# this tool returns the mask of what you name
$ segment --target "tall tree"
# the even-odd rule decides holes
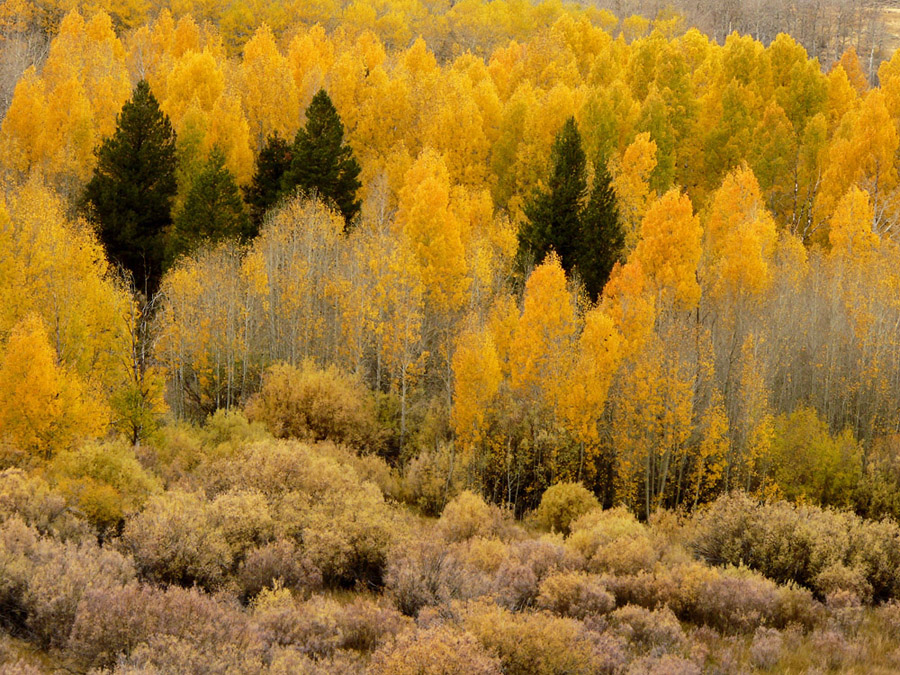
[[[325,90],[320,90],[313,98],[306,112],[307,122],[305,128],[299,129],[295,139],[291,164],[283,179],[283,189],[288,192],[296,188],[306,194],[315,194],[334,205],[344,218],[346,225],[351,225],[362,204],[355,196],[361,184],[358,179],[361,169],[350,147],[344,143],[344,126],[332,102]]]
[[[244,188],[244,198],[249,208],[251,218],[257,230],[261,224],[266,212],[277,203],[282,193],[282,180],[286,171],[290,168],[292,157],[292,146],[276,132],[268,136],[265,144],[257,157],[255,173],[250,184]]]
[[[552,249],[558,254],[564,271],[570,272],[574,266],[578,235],[581,228],[580,216],[583,203],[587,195],[587,163],[580,136],[574,117],[569,117],[555,139],[551,154],[552,167],[546,191],[538,190],[531,202],[525,206],[526,220],[519,233],[519,250],[525,259],[539,264]]]
[[[235,178],[225,165],[225,157],[219,146],[214,146],[203,168],[189,191],[183,207],[176,217],[171,250],[174,255],[188,253],[203,241],[216,242],[228,238],[250,239],[255,233],[245,210]]]
[[[136,285],[148,294],[156,289],[163,269],[165,231],[171,223],[171,205],[177,189],[176,176],[175,134],[167,116],[162,112],[146,81],[142,79],[137,85],[130,101],[126,102],[117,118],[116,131],[96,150],[97,165],[84,193],[84,202],[99,225],[99,235],[111,258],[122,265],[134,275]]]
[[[620,221],[616,198],[612,185],[612,178],[605,162],[597,161],[595,174],[589,202],[581,214],[581,225],[575,259],[577,270],[592,301],[596,301],[607,281],[616,262],[623,259],[625,251],[625,234]]]

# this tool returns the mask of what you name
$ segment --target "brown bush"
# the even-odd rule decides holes
[[[464,491],[445,506],[438,522],[438,528],[446,540],[451,542],[462,541],[476,536],[488,537],[502,533],[509,526],[504,521],[504,516],[500,509],[493,505],[489,505],[479,496],[470,491]]]
[[[548,575],[541,583],[536,603],[536,607],[564,616],[580,619],[589,616],[608,613],[615,608],[615,600],[597,576],[578,572],[568,572]]]
[[[596,509],[586,514],[571,524],[571,534],[566,541],[566,545],[572,552],[584,557],[591,569],[598,572],[610,572],[616,574],[634,574],[642,570],[650,570],[661,557],[662,548],[649,529],[637,521],[632,514],[622,507],[609,510]]]
[[[684,646],[686,639],[683,630],[674,613],[667,606],[652,611],[631,604],[614,611],[610,616],[610,622],[616,632],[628,642],[643,651],[658,654],[673,652]]]
[[[38,476],[31,475],[20,469],[12,468],[0,471],[0,521],[4,521],[14,516],[43,534],[49,534],[61,539],[85,540],[94,536],[86,522],[75,515],[64,496],[52,490],[47,482]]]
[[[594,673],[600,671],[604,661],[596,652],[596,646],[590,635],[579,622],[545,613],[514,613],[491,604],[477,603],[468,607],[463,613],[463,624],[490,652],[499,655],[503,672],[509,675],[554,675],[558,673]]]
[[[502,672],[498,660],[486,651],[471,634],[445,626],[405,632],[399,639],[385,646],[374,654],[369,669],[371,675],[444,675],[450,673],[463,673],[475,675],[498,675]]]
[[[413,538],[406,541],[399,542],[391,549],[385,573],[385,586],[394,598],[401,611],[408,616],[416,616],[423,607],[438,605],[459,596],[464,579],[463,572],[457,560],[444,542],[436,538]]]
[[[211,526],[220,530],[231,551],[232,557],[239,558],[250,548],[264,544],[274,539],[275,524],[270,511],[268,502],[262,492],[252,490],[233,490],[218,496],[208,505],[208,519]]]
[[[132,554],[140,573],[149,580],[186,586],[197,584],[209,589],[220,586],[232,564],[232,552],[223,532],[211,522],[208,503],[200,494],[178,491],[170,491],[151,499],[141,513],[127,522],[122,539],[124,547]]]
[[[596,497],[580,483],[558,483],[548,488],[542,496],[540,504],[534,514],[535,520],[546,529],[568,535],[573,522],[585,514],[599,507],[599,503]]]
[[[269,368],[265,374],[260,392],[248,402],[246,409],[249,420],[263,422],[276,438],[290,438],[312,441],[330,440],[359,449],[372,448],[380,443],[374,404],[370,393],[359,379],[342,372],[333,366],[323,369],[318,368],[310,361],[306,361],[299,368],[280,363]]]
[[[309,558],[303,555],[301,549],[291,540],[281,539],[249,551],[240,566],[237,576],[238,587],[244,600],[249,600],[265,588],[273,588],[276,583],[285,588],[296,591],[308,592],[320,588],[322,584],[322,575]]]

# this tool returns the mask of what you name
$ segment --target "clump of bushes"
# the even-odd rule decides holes
[[[651,569],[660,558],[662,553],[662,548],[650,529],[638,522],[634,516],[623,507],[608,510],[595,509],[578,518],[571,526],[571,534],[566,541],[566,546],[573,552],[581,556],[593,571],[618,574],[633,574],[643,570]]]
[[[542,496],[541,501],[534,514],[535,521],[546,529],[562,533],[566,535],[570,533],[571,525],[583,515],[599,507],[599,503],[596,497],[580,483],[558,483],[548,488]]]
[[[369,671],[374,675],[442,675],[448,673],[465,673],[475,675],[498,675],[502,672],[499,660],[491,654],[468,632],[446,626],[438,626],[430,628],[409,631],[400,636],[397,640],[378,650],[373,656]]]
[[[312,441],[330,440],[358,449],[378,449],[380,437],[374,401],[370,392],[359,379],[343,372],[334,366],[319,369],[312,361],[305,361],[298,367],[283,363],[272,366],[264,374],[260,391],[245,406],[249,420],[262,422],[276,438]]]
[[[695,517],[692,547],[701,558],[713,565],[745,565],[780,583],[798,583],[814,591],[819,598],[841,590],[857,594],[864,601],[883,601],[900,596],[900,527],[891,520],[867,521],[849,512],[823,509],[808,505],[793,505],[784,501],[760,503],[741,492],[719,498]]]

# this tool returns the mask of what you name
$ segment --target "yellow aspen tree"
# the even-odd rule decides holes
[[[0,438],[27,457],[50,458],[58,451],[68,449],[79,439],[100,436],[109,422],[109,412],[100,398],[86,390],[77,373],[61,368],[57,363],[56,355],[49,342],[46,330],[40,318],[35,315],[28,315],[14,327],[0,355]]]
[[[400,191],[397,218],[397,228],[409,242],[416,259],[428,302],[437,312],[454,312],[463,306],[467,300],[470,283],[461,234],[460,222],[450,208],[451,185],[444,159],[436,152],[426,148],[407,173],[405,183]]]
[[[486,419],[493,413],[493,402],[503,380],[499,357],[490,332],[476,326],[469,326],[460,333],[452,360],[454,387],[452,418],[455,434],[463,454],[462,461],[465,466],[469,463],[476,447],[484,440]]]
[[[879,236],[873,231],[874,215],[868,193],[854,185],[847,192],[838,203],[830,220],[829,235],[832,256],[839,256],[848,261],[865,261],[879,245]]]
[[[676,309],[689,310],[697,305],[702,291],[697,281],[697,268],[701,255],[702,229],[688,196],[673,188],[648,208],[641,225],[641,237],[634,251],[634,258],[639,261],[657,300],[657,311],[672,305]]]
[[[851,85],[861,97],[865,95],[869,88],[867,79],[864,73],[857,54],[855,47],[852,46],[844,51],[838,63],[844,70]]]
[[[299,99],[295,82],[287,61],[279,51],[272,33],[268,26],[262,25],[244,47],[240,71],[240,86],[243,105],[247,118],[255,151],[259,151],[269,134],[276,132],[284,138],[291,138],[297,130],[300,117]]]
[[[321,25],[314,25],[308,31],[299,33],[291,42],[288,49],[287,59],[291,69],[297,89],[300,108],[304,109],[308,106],[316,92],[325,87],[327,79],[335,62],[335,46]]]
[[[771,264],[774,255],[777,237],[775,222],[764,206],[756,178],[748,167],[744,166],[727,175],[722,185],[713,195],[706,227],[706,248],[708,259],[710,289],[714,298],[727,298],[726,303],[741,311],[739,298],[758,296],[768,290],[773,280]]]
[[[641,224],[648,207],[655,200],[655,194],[650,187],[650,177],[656,165],[656,143],[650,139],[650,134],[645,132],[637,135],[635,139],[625,150],[620,160],[611,164],[611,170],[613,177],[613,188],[615,192],[625,235],[626,250],[633,251],[641,235]]]

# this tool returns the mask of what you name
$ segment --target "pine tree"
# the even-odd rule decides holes
[[[257,229],[261,226],[265,213],[277,203],[282,194],[282,182],[284,175],[291,166],[292,154],[292,146],[276,132],[268,136],[264,146],[257,157],[255,173],[249,186],[244,187],[244,199],[249,208],[251,220]]]
[[[569,117],[556,137],[552,149],[551,160],[552,166],[547,191],[538,191],[530,203],[525,206],[525,214],[528,219],[519,232],[519,250],[523,260],[539,264],[552,249],[559,255],[564,270],[568,273],[574,268],[579,231],[581,227],[580,216],[583,202],[587,195],[587,163],[580,136],[574,117]]]
[[[186,198],[184,206],[175,219],[171,251],[174,256],[189,253],[203,242],[213,243],[229,238],[239,238],[245,241],[255,235],[255,231],[245,210],[236,181],[226,166],[224,153],[214,145],[202,170],[195,180]]]
[[[326,92],[321,89],[313,98],[306,112],[307,126],[298,130],[293,147],[293,155],[290,168],[283,177],[283,191],[289,192],[297,188],[304,194],[315,194],[332,204],[342,215],[347,225],[351,225],[361,206],[355,195],[361,184],[358,179],[361,169],[350,147],[343,142],[344,127],[335,108]]]
[[[612,178],[604,162],[597,161],[590,200],[580,216],[581,224],[576,256],[576,267],[587,292],[592,301],[596,301],[607,281],[614,265],[624,256],[625,236],[620,222],[618,208],[612,185]]]
[[[96,149],[97,165],[84,193],[83,202],[92,217],[98,224],[99,235],[111,259],[119,263],[133,274],[136,286],[148,294],[156,289],[163,270],[166,230],[171,224],[171,205],[177,189],[176,178],[175,134],[168,118],[161,110],[146,81],[142,79],[137,85],[130,101],[126,102],[117,118],[116,131]]]

